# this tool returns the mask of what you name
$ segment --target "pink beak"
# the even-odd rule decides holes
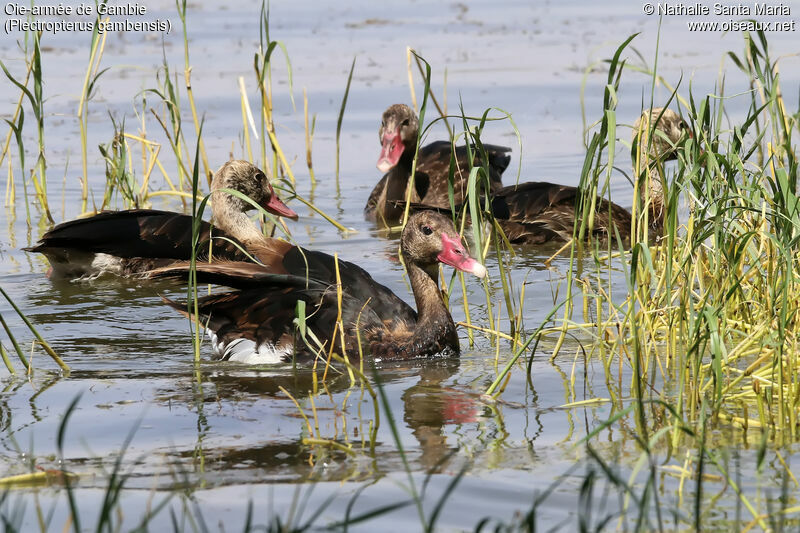
[[[386,173],[397,164],[405,148],[400,136],[399,128],[393,132],[386,132],[383,137],[381,152],[377,164],[377,168],[382,172]]]
[[[298,214],[290,208],[272,191],[273,192],[269,196],[268,200],[260,205],[267,211],[275,215],[285,217],[294,220],[298,220]]]
[[[458,236],[452,237],[443,232],[441,236],[443,250],[438,254],[437,259],[441,262],[462,271],[471,273],[480,278],[485,277],[487,272],[485,267],[470,256],[468,254],[462,244],[461,240]]]

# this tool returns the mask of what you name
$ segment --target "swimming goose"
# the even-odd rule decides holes
[[[576,216],[576,201],[581,194],[577,187],[546,182],[528,182],[499,189],[491,197],[491,211],[512,244],[540,244],[552,241],[565,242],[571,240]],[[642,168],[652,161],[676,159],[676,147],[692,135],[690,131],[678,114],[669,109],[655,108],[651,111],[643,113],[634,125],[634,146],[640,145]],[[631,213],[622,207],[601,197],[597,197],[593,227],[593,236],[602,239],[615,238],[614,225],[624,243],[630,241],[631,223]],[[662,231],[664,220],[664,201],[661,181],[656,175],[648,180],[649,190],[642,188],[640,192],[643,204],[647,203],[649,214],[650,234],[654,237]],[[657,133],[652,134],[652,143],[638,143],[639,129],[644,134],[657,119]],[[435,207],[440,211],[451,211],[445,203]],[[425,205],[415,204],[414,209],[425,209]],[[398,208],[402,209],[402,202]]]
[[[397,223],[404,210],[395,203],[406,200],[406,190],[411,173],[419,128],[418,119],[414,111],[404,104],[394,104],[383,113],[379,136],[382,147],[377,166],[385,174],[370,194],[365,209],[366,218],[387,224]],[[411,198],[411,202],[424,205],[449,206],[448,193],[449,170],[452,150],[450,141],[438,141],[420,147]],[[501,175],[510,163],[510,148],[486,144],[485,148],[489,157],[490,183],[492,192],[502,187]],[[465,146],[458,146],[455,151],[456,167],[454,174],[454,199],[456,204],[462,203],[465,197],[469,171],[468,153]]]
[[[198,280],[237,288],[242,290],[199,298],[199,316],[207,327],[215,359],[274,364],[311,358],[321,343],[325,354],[333,342],[335,352],[342,354],[342,339],[336,323],[339,310],[335,258],[328,254],[293,247],[286,252],[278,268],[271,269],[251,263],[227,262],[197,264]],[[365,356],[378,360],[398,360],[441,355],[458,355],[459,347],[455,326],[438,287],[439,262],[484,278],[486,268],[468,255],[451,220],[438,213],[424,210],[410,217],[401,235],[401,248],[417,308],[417,312],[386,287],[378,283],[361,267],[343,260],[337,261],[341,284],[341,313],[344,336],[344,350],[352,360],[359,355],[359,343]],[[158,276],[185,276],[189,266],[183,265],[159,269]],[[305,302],[305,338],[298,332],[296,310],[300,301]],[[167,300],[172,307],[188,316],[186,305]]]
[[[124,276],[139,275],[160,266],[165,266],[175,261],[190,259],[192,246],[192,215],[152,209],[134,209],[132,210],[102,212],[96,215],[59,224],[45,234],[37,244],[23,250],[45,254],[51,265],[48,277],[75,279],[91,279],[106,273]],[[219,191],[226,188],[241,192],[272,214],[297,219],[297,214],[279,199],[264,173],[249,162],[236,160],[225,163],[215,174],[211,184],[214,228],[207,222],[201,222],[197,252],[201,259],[221,259],[248,261],[249,257],[238,248],[237,244],[258,260],[268,263],[276,253],[290,245],[283,240],[266,238],[246,214],[254,206],[240,198]]]

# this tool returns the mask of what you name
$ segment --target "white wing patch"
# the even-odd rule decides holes
[[[210,339],[215,358],[225,360],[240,362],[248,364],[280,364],[286,362],[292,352],[292,345],[279,346],[269,343],[264,343],[258,346],[255,342],[249,339],[240,338],[232,340],[226,344],[220,341],[215,332],[206,329],[206,332]]]
[[[121,258],[111,255],[103,253],[96,253],[88,270],[88,273],[96,277],[106,273],[112,273],[116,275],[123,275],[123,262]]]
[[[66,258],[59,254],[49,254],[45,252],[52,269],[49,276],[58,279],[69,279],[76,282],[85,281],[91,281],[107,273],[118,275],[123,275],[123,260],[117,256],[101,253],[90,253],[78,252],[70,253]]]

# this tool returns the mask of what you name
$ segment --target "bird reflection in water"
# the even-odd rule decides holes
[[[362,400],[358,386],[352,387],[346,373],[320,383],[320,393],[313,398],[322,438],[345,444],[350,443],[357,456],[354,460],[325,445],[308,447],[303,441],[307,436],[305,423],[281,387],[296,399],[314,425],[308,398],[313,386],[313,374],[309,369],[286,370],[282,373],[245,371],[243,366],[241,372],[229,367],[225,372],[209,372],[204,379],[213,384],[216,395],[215,402],[227,419],[231,407],[240,412],[244,407],[248,419],[263,414],[264,418],[251,422],[264,428],[261,437],[250,435],[238,446],[208,446],[213,442],[231,442],[219,433],[230,431],[230,423],[217,424],[215,414],[207,413],[203,452],[207,476],[210,468],[221,473],[237,469],[236,483],[248,478],[263,482],[265,478],[278,481],[315,479],[327,481],[364,479],[396,470],[397,455],[382,452],[388,445],[393,449],[386,413],[380,412],[379,441],[375,443],[374,454],[370,453],[368,429],[373,417],[369,396],[365,394],[361,409],[356,406]],[[452,387],[451,378],[459,372],[460,361],[457,357],[381,365],[376,370],[381,387],[396,399],[389,389],[404,388],[400,396],[403,410],[402,419],[417,441],[418,447],[407,447],[406,452],[415,469],[426,472],[443,470],[452,462],[449,458],[459,447],[448,427],[477,422],[482,414],[478,396]],[[160,396],[162,400],[193,402],[191,386],[184,380],[182,385]],[[193,455],[191,450],[176,453],[183,460]],[[252,410],[243,406],[242,402],[253,402]],[[376,380],[366,370],[374,389]],[[365,447],[359,446],[362,437],[367,440]],[[399,421],[399,413],[393,412],[394,419]],[[335,431],[334,435],[324,434],[331,429]],[[348,436],[341,434],[346,425]],[[245,428],[240,427],[235,431],[240,434]],[[409,388],[404,385],[417,379]],[[340,410],[345,401],[348,408]],[[211,398],[206,396],[206,407]]]

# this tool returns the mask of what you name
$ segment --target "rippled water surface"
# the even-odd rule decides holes
[[[497,348],[479,334],[473,347],[461,328],[462,358],[379,366],[371,382],[380,382],[397,429],[395,437],[385,410],[344,374],[316,384],[310,369],[259,368],[207,361],[194,365],[187,321],[162,303],[160,295],[183,296],[176,285],[103,279],[82,283],[48,281],[44,259],[21,252],[49,227],[33,203],[28,226],[20,173],[15,165],[18,202],[0,214],[0,284],[73,370],[64,378],[40,348],[33,349],[34,374],[29,380],[0,369],[0,475],[22,474],[38,467],[74,471],[82,527],[92,528],[123,445],[130,439],[119,466],[128,477],[121,495],[123,527],[134,528],[146,511],[167,498],[179,516],[202,516],[210,530],[242,529],[251,501],[254,524],[268,524],[272,512],[288,520],[297,502],[307,502],[295,522],[301,524],[333,497],[315,522],[319,527],[341,520],[354,497],[353,515],[410,498],[408,469],[429,513],[462,472],[437,521],[448,529],[472,529],[483,517],[507,523],[530,511],[537,497],[552,489],[537,511],[539,524],[577,528],[579,500],[589,466],[580,440],[609,417],[605,404],[561,410],[563,404],[610,395],[603,370],[587,362],[574,339],[551,364],[547,345],[542,345],[533,361],[530,382],[520,364],[497,404],[480,397],[512,353],[508,343]],[[298,191],[353,231],[344,235],[296,201],[291,204],[302,216],[289,226],[297,242],[356,262],[407,300],[412,299],[396,256],[398,242],[362,219],[362,207],[379,174],[376,168],[380,114],[390,103],[410,101],[405,47],[412,46],[433,66],[432,89],[443,102],[445,74],[448,109],[478,115],[491,106],[510,112],[520,133],[522,151],[509,121],[489,123],[482,139],[515,147],[508,183],[521,163],[521,179],[576,184],[584,158],[582,101],[589,125],[600,116],[607,59],[628,35],[641,32],[632,44],[651,66],[656,54],[658,19],[642,15],[642,6],[632,2],[358,2],[273,2],[270,15],[270,37],[284,42],[292,64],[293,105],[281,51],[274,55],[273,91],[278,137],[298,179]],[[215,168],[231,156],[245,157],[238,78],[243,75],[251,105],[258,103],[252,60],[258,47],[259,5],[190,2],[188,22],[192,82],[209,160]],[[108,117],[163,144],[161,158],[172,175],[176,165],[158,122],[141,108],[157,106],[156,79],[164,56],[182,88],[183,48],[179,19],[171,2],[146,0],[147,19],[170,19],[171,34],[110,33],[94,98],[89,105],[89,158],[92,192],[97,200],[103,195],[104,165],[96,145],[110,142],[114,132]],[[56,222],[73,218],[80,212],[80,153],[76,110],[88,60],[90,35],[64,33],[42,36],[46,147],[51,208]],[[743,48],[740,34],[688,33],[685,18],[666,17],[661,28],[659,71],[668,80],[703,96],[721,85],[724,52]],[[524,250],[512,260],[516,295],[525,283],[524,326],[532,332],[563,294],[567,258],[557,258],[548,270],[543,263],[558,247]],[[36,528],[35,504],[53,510],[52,529],[68,527],[68,504],[58,484],[9,491],[4,514],[25,505],[24,525]],[[603,433],[601,453],[628,479],[637,477],[633,421]],[[617,120],[630,125],[650,98],[650,78],[632,70],[624,74]],[[754,451],[732,451],[732,460],[745,473],[744,490],[779,490],[781,481],[752,473]],[[303,87],[316,120],[312,157],[319,185],[312,192],[304,160]],[[420,527],[417,507],[408,505],[376,519],[382,530],[408,531]],[[334,177],[336,120],[353,56],[357,60],[342,128],[339,185]],[[466,280],[473,324],[490,327],[483,289],[476,279]],[[0,36],[0,56],[14,76],[25,76],[16,34]],[[315,436],[353,446],[353,456],[329,447],[304,444],[307,427],[289,394],[311,415]],[[608,511],[625,504],[617,488],[602,482],[590,507]],[[27,351],[33,338],[5,300],[0,311]],[[726,94],[735,95],[749,87],[729,61],[723,64]],[[797,52],[796,34],[769,34],[774,56]],[[0,83],[1,117],[9,119],[20,93],[9,82]],[[611,195],[618,204],[630,206],[633,192],[624,175],[613,176]],[[740,511],[728,493],[710,517],[722,525]],[[782,65],[783,86],[797,93],[797,58],[788,57]],[[58,458],[57,433],[68,404],[79,398],[65,431],[62,464]],[[496,259],[489,255],[490,289],[496,307],[502,298]],[[26,128],[27,168],[36,160],[36,129]],[[726,107],[744,112],[750,99],[735,96]],[[158,196],[152,206],[180,210],[179,203]],[[195,137],[186,101],[184,127],[191,144]],[[165,510],[155,518],[158,528],[173,527]],[[465,319],[457,288],[453,318]],[[610,284],[624,291],[624,276],[616,270]],[[669,500],[670,513],[689,514],[682,504]],[[655,104],[666,102],[670,91],[658,86]],[[618,370],[620,383],[630,380],[630,367]],[[430,133],[429,140],[445,137],[441,126]],[[369,445],[370,431],[378,423],[373,450]],[[10,164],[20,164],[13,141]],[[153,189],[166,188],[159,175]]]

